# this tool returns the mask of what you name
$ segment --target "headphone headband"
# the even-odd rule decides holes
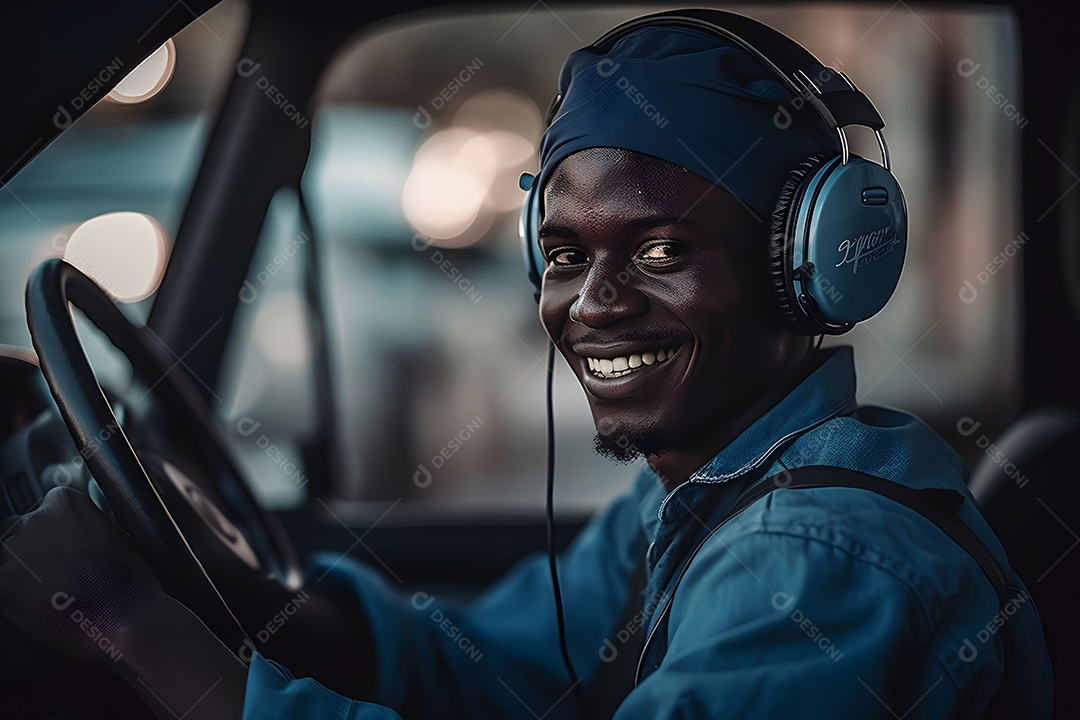
[[[591,45],[599,50],[607,50],[625,36],[645,27],[670,26],[704,30],[727,40],[747,51],[777,76],[791,92],[804,98],[813,106],[831,130],[840,130],[849,126],[863,126],[879,132],[885,123],[873,104],[844,73],[826,66],[799,44],[767,25],[742,15],[721,10],[691,9],[660,12],[632,19],[610,30]],[[562,96],[557,96],[549,110],[549,123],[557,110]]]

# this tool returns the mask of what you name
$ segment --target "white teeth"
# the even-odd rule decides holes
[[[587,358],[588,368],[595,376],[608,379],[626,375],[643,367],[667,361],[674,356],[676,350],[672,349],[612,358]]]

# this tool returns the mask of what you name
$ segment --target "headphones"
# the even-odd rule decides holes
[[[769,226],[770,273],[776,304],[784,324],[803,335],[841,334],[880,311],[892,296],[901,274],[907,243],[907,210],[902,190],[891,172],[889,154],[882,131],[885,123],[871,102],[845,74],[823,65],[807,50],[777,30],[742,15],[718,10],[693,9],[661,12],[633,19],[610,30],[592,45],[604,53],[620,39],[644,27],[669,26],[704,30],[747,51],[774,73],[795,96],[811,106],[840,139],[841,155],[814,154],[797,164],[781,187]],[[542,274],[547,264],[538,242],[541,195],[534,176],[525,172],[518,183],[526,193],[519,227],[528,277],[539,302]],[[844,128],[857,125],[874,130],[883,161],[880,165],[850,153]],[[553,122],[563,97],[554,96],[545,123]],[[792,122],[791,113],[779,106],[776,117]]]

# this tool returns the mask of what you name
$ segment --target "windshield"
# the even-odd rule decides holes
[[[316,349],[307,331],[300,257],[315,240],[323,251],[317,273],[328,314],[337,439],[348,470],[335,480],[338,496],[358,500],[502,511],[538,507],[544,447],[543,376],[546,341],[523,270],[517,228],[522,195],[516,176],[536,167],[536,147],[562,59],[612,26],[650,8],[606,6],[442,14],[387,23],[348,42],[325,72],[314,108],[298,108],[273,93],[272,80],[237,55],[246,17],[244,4],[228,0],[175,37],[175,70],[165,87],[142,102],[106,100],[70,128],[0,194],[0,342],[29,346],[21,295],[30,269],[47,257],[64,255],[126,299],[133,318],[145,318],[177,228],[217,104],[228,81],[266,83],[266,97],[313,139],[302,187],[311,232],[300,217],[301,197],[284,190],[273,201],[246,281],[249,298],[237,318],[217,408],[227,423],[259,423],[259,432],[233,434],[271,504],[292,504],[304,496],[306,480],[297,444],[313,428]],[[989,427],[1010,417],[1018,399],[1019,249],[1027,240],[1020,216],[1019,145],[1026,122],[1013,103],[1020,97],[1017,30],[1012,15],[994,8],[894,8],[790,4],[735,7],[797,38],[823,60],[850,74],[886,118],[894,170],[905,190],[910,218],[908,258],[895,297],[878,317],[830,343],[855,344],[862,402],[898,406],[918,414],[948,437],[961,417],[976,417]],[[589,477],[562,485],[559,503],[588,511],[625,486],[629,470],[598,458],[582,438],[594,433],[586,402],[569,372],[557,372],[555,384],[561,477]],[[879,155],[871,133],[851,133],[852,150],[876,161]],[[122,246],[119,227],[138,239]],[[110,252],[93,256],[94,238]]]

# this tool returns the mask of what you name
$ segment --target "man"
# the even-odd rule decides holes
[[[980,566],[918,513],[872,492],[853,488],[778,489],[711,534],[747,488],[792,469],[811,465],[857,470],[909,487],[954,490],[966,499],[957,513],[1005,568],[1005,556],[964,487],[965,466],[943,441],[917,419],[901,411],[856,406],[852,349],[815,350],[815,339],[781,323],[769,274],[767,218],[796,159],[839,150],[829,132],[809,124],[784,130],[770,121],[777,102],[792,98],[751,55],[699,30],[646,27],[603,52],[588,47],[570,57],[563,69],[564,102],[541,147],[543,218],[538,234],[545,265],[540,320],[585,390],[596,422],[598,450],[619,460],[647,459],[632,489],[593,519],[559,560],[569,662],[564,664],[546,560],[530,557],[475,602],[459,606],[425,594],[399,595],[374,571],[347,559],[320,556],[315,562],[340,595],[326,606],[341,624],[285,623],[295,639],[243,666],[183,607],[167,598],[125,538],[81,494],[53,490],[12,532],[11,548],[44,578],[43,587],[75,585],[124,652],[118,668],[148,699],[193,718],[602,717],[630,719],[741,717],[977,718],[1002,684],[1005,663],[1030,717],[1049,717],[1049,670],[1035,608],[1025,600],[1002,625],[1021,645],[975,639],[999,617],[999,599]],[[54,620],[46,596],[7,552],[0,573],[0,609],[32,637],[76,658],[97,658],[91,637]],[[668,97],[673,131],[680,114],[703,132],[639,144],[640,133],[620,134],[619,123],[641,121],[642,103],[613,91],[619,79]],[[343,651],[347,664],[320,663],[316,655]],[[1027,597],[1021,581],[1009,571],[1009,591]],[[643,564],[648,580],[641,594],[636,569]],[[584,693],[568,678],[567,664],[579,675]]]

